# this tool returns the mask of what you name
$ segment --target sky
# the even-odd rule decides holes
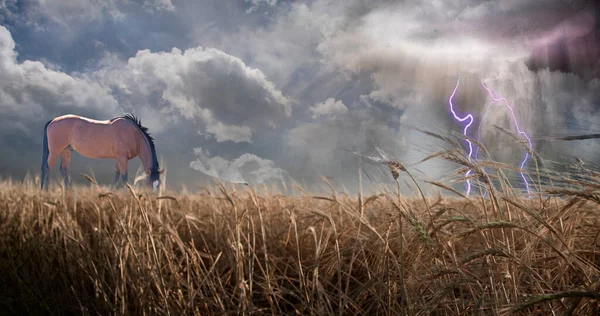
[[[493,125],[514,131],[516,127],[506,106],[493,102],[481,82],[510,101],[522,129],[533,138],[600,132],[600,11],[591,0],[459,0],[445,1],[323,0],[301,1],[267,0],[212,1],[204,0],[78,0],[72,1],[0,0],[0,176],[22,178],[28,173],[39,174],[44,123],[62,114],[75,114],[102,120],[133,112],[155,139],[157,153],[167,171],[167,184],[173,188],[211,184],[214,179],[270,185],[292,181],[306,187],[320,187],[325,176],[336,188],[356,192],[360,159],[349,151],[377,157],[377,148],[409,167],[421,182],[448,179],[459,167],[436,160],[414,165],[419,160],[442,149],[438,141],[414,129],[461,133],[463,126],[450,117],[448,99],[460,77],[460,85],[453,102],[459,114],[473,113],[474,124],[494,159],[516,165],[523,159],[523,147]],[[534,141],[534,148],[558,169],[575,156],[591,163],[600,163],[600,144],[594,139],[576,142]],[[70,165],[73,181],[82,181],[77,172],[93,173],[101,183],[111,183],[115,161],[91,159],[75,154]],[[384,166],[362,161],[365,191],[393,181]],[[133,175],[140,165],[138,158],[128,163]],[[52,175],[59,180],[58,165]]]

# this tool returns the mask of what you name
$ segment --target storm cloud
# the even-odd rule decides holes
[[[542,141],[543,136],[588,132],[600,129],[600,85],[597,60],[597,10],[585,1],[485,1],[465,0],[449,2],[340,1],[318,0],[301,3],[286,1],[239,1],[235,3],[200,1],[136,1],[16,2],[8,0],[2,2],[0,38],[0,83],[1,143],[7,150],[2,174],[21,176],[24,170],[37,170],[41,128],[45,120],[69,112],[104,119],[133,111],[157,138],[157,148],[169,169],[169,183],[195,184],[209,181],[213,176],[227,181],[261,183],[289,179],[310,185],[321,182],[321,176],[331,177],[339,185],[355,190],[359,160],[349,150],[377,156],[376,146],[408,166],[440,148],[436,141],[412,128],[459,132],[463,129],[448,114],[448,98],[460,77],[460,86],[454,101],[458,111],[475,115],[474,129],[479,130],[494,159],[517,164],[522,159],[523,147],[493,125],[513,131],[517,128],[506,105],[492,101],[482,83],[507,99],[518,117],[520,127],[535,139],[534,148],[551,161],[571,160],[573,151],[586,160],[598,162],[599,144],[593,140],[571,143]],[[438,179],[457,167],[433,161],[417,166],[420,179]],[[390,180],[383,167],[365,167],[375,183]]]

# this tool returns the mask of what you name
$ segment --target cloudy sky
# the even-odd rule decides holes
[[[458,113],[472,113],[483,140],[496,160],[517,164],[522,157],[522,148],[492,125],[515,131],[508,109],[501,103],[494,103],[482,83],[510,101],[523,129],[533,137],[600,132],[600,22],[593,1],[559,0],[455,0],[451,1],[317,0],[308,1],[264,0],[210,1],[206,0],[78,0],[74,1],[0,0],[0,175],[17,177],[40,172],[43,124],[55,116],[71,113],[104,120],[132,111],[154,135],[159,158],[164,159],[170,186],[210,183],[213,176],[233,182],[270,183],[293,180],[307,186],[321,183],[321,176],[329,177],[334,185],[352,192],[356,189],[358,158],[346,150],[377,156],[377,147],[408,166],[439,149],[437,142],[413,128],[442,132],[461,132],[462,126],[451,119],[447,101],[460,77],[460,85],[454,100]],[[534,141],[534,147],[551,162],[572,158],[573,152],[586,161],[600,162],[600,147],[597,140],[566,143]],[[112,178],[113,161],[93,160],[75,154],[71,166],[74,180],[77,172],[93,172],[100,181],[108,183]],[[458,167],[434,161],[413,167],[416,175],[423,180],[439,180]],[[389,174],[377,165],[364,163],[366,187],[389,181]],[[130,175],[141,165],[138,159],[129,162]]]

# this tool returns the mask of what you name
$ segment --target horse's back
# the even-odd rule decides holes
[[[111,158],[115,156],[115,152],[119,146],[116,142],[123,127],[121,121],[118,117],[107,120],[97,120],[76,115],[70,114],[57,117],[51,121],[48,127],[48,135],[60,150],[68,143],[78,152],[84,156],[91,158]]]
[[[50,143],[54,143],[56,139],[71,139],[72,132],[77,123],[82,121],[82,117],[76,115],[70,114],[59,116],[51,120],[47,126],[47,132]]]
[[[93,134],[109,134],[112,129],[111,124],[119,118],[114,118],[107,120],[98,120],[72,114],[67,114],[65,115],[59,116],[50,121],[47,128],[49,134],[63,134],[65,138],[67,133],[70,139],[74,133]]]
[[[119,119],[117,118],[112,118],[108,120],[98,120],[77,115],[71,114],[68,114],[60,116],[54,118],[51,122],[65,121],[78,122],[84,122],[92,124],[105,125],[111,124],[114,120]]]

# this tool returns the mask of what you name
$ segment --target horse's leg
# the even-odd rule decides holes
[[[115,174],[113,182],[113,187],[116,188],[117,188],[118,183],[120,176],[120,170],[117,163],[115,163]]]
[[[122,182],[121,185],[124,186],[127,184],[128,177],[127,170],[127,166],[128,160],[126,156],[119,156],[116,158],[117,164],[117,166],[119,170]]]
[[[40,182],[41,180],[41,188],[42,190],[46,189],[47,191],[47,181],[49,177],[48,159],[47,159],[42,163]]]
[[[72,153],[72,149],[70,147],[66,147],[61,153],[61,160],[60,171],[63,178],[64,182],[65,189],[71,187],[71,183],[70,178],[68,172],[68,168],[69,166]]]
[[[48,185],[50,173],[60,153],[59,151],[53,150],[55,151],[50,150],[49,152],[46,169],[44,182],[45,190],[48,191]]]

